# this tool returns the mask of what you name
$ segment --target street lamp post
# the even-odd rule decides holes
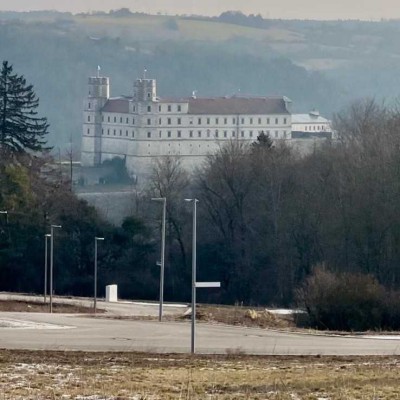
[[[47,290],[47,281],[48,263],[48,238],[51,237],[51,234],[46,234],[44,235],[45,239],[45,244],[44,271],[44,304],[46,304]]]
[[[61,228],[61,225],[51,225],[51,235],[50,233],[51,240],[50,269],[50,313],[54,312],[53,311],[53,277],[54,257],[54,229],[57,228]]]
[[[95,252],[94,271],[94,314],[96,314],[97,304],[97,243],[98,241],[102,241],[105,239],[101,237],[95,237]]]
[[[185,201],[193,203],[193,222],[192,245],[192,305],[191,328],[191,353],[194,354],[195,352],[195,333],[196,311],[196,269],[197,245],[196,241],[197,241],[196,235],[197,227],[197,205],[198,199],[185,199]]]
[[[166,219],[166,198],[165,197],[161,198],[152,198],[151,201],[157,201],[162,202],[163,206],[162,220],[161,239],[161,260],[160,264],[156,263],[160,266],[160,279],[159,312],[159,321],[162,322],[163,310],[164,284],[165,262],[165,241]]]

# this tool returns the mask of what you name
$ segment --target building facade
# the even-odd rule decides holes
[[[139,176],[149,171],[154,158],[170,155],[180,156],[184,165],[191,169],[201,162],[207,154],[215,152],[221,145],[231,140],[254,142],[261,131],[269,134],[272,139],[291,139],[292,119],[289,111],[290,101],[287,97],[245,97],[241,96],[206,98],[193,97],[177,99],[161,98],[157,96],[156,83],[155,79],[137,79],[134,84],[132,97],[110,97],[110,88],[109,77],[89,77],[88,95],[84,102],[81,166],[97,166],[115,157],[125,158],[129,174]]]
[[[331,121],[321,116],[319,112],[314,110],[306,114],[292,114],[292,138],[302,138],[311,137],[315,136],[320,137],[332,138],[333,134]]]

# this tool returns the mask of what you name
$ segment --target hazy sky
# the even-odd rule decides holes
[[[51,9],[55,10],[76,12],[101,10],[105,11],[126,7],[134,11],[140,11],[152,13],[185,14],[217,15],[226,10],[240,10],[246,13],[261,13],[264,17],[279,18],[324,19],[358,19],[375,20],[383,18],[400,18],[400,8],[397,0],[272,0],[56,0],[0,0],[0,10],[10,10],[19,11]]]

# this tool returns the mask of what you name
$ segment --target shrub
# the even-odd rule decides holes
[[[390,318],[388,303],[384,287],[373,277],[369,275],[345,273],[337,274],[328,271],[322,268],[317,268],[312,275],[308,277],[302,286],[298,291],[297,296],[300,305],[306,308],[311,326],[322,329],[353,331],[361,331],[371,329],[381,329]]]

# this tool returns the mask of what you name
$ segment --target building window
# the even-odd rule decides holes
[[[181,105],[178,105],[177,107],[177,111],[180,112],[181,112]]]
[[[285,116],[284,120],[284,124],[287,124],[287,118]]]
[[[147,132],[147,137],[150,138],[151,138],[151,132]]]
[[[241,124],[244,124],[245,123],[245,119],[243,118],[241,118]]]
[[[215,124],[218,125],[219,123],[219,118],[216,118],[215,120]]]
[[[171,136],[171,131],[168,131],[167,135],[169,139]]]
[[[285,140],[287,137],[287,133],[285,130],[283,133]]]
[[[232,131],[232,137],[235,137],[235,131]]]
[[[147,119],[147,125],[151,125],[151,119]]]
[[[181,131],[178,131],[177,133],[177,137],[180,138],[181,138]]]
[[[150,100],[151,96],[151,93],[149,92],[148,91],[147,96]]]
[[[253,131],[250,131],[249,134],[250,138],[254,137],[253,136]]]
[[[104,116],[102,116],[102,122],[104,122]]]
[[[250,124],[253,124],[253,118],[250,118]]]
[[[267,118],[267,124],[270,124],[270,118]]]
[[[102,129],[102,135],[104,135],[104,129]]]
[[[245,136],[245,132],[243,131],[241,131],[241,137],[243,138]]]
[[[198,131],[198,136],[200,139],[202,135],[201,131]]]
[[[147,112],[151,112],[151,106],[149,106],[151,105],[147,106]]]
[[[133,126],[135,123],[135,119],[133,117],[132,122]]]
[[[198,118],[198,125],[201,125],[202,121],[201,118]]]
[[[132,132],[132,136],[134,139],[135,134],[133,130]]]
[[[128,136],[128,130],[126,130],[126,136]]]
[[[90,116],[88,116],[87,120],[88,118],[88,122],[90,122]]]
[[[227,138],[227,131],[224,131],[224,137]]]
[[[168,118],[167,121],[168,125],[171,125],[171,118]]]
[[[120,116],[120,122],[122,125],[123,120],[122,116],[121,118]]]
[[[88,136],[90,133],[90,129],[88,127],[87,132]]]
[[[278,118],[275,118],[275,124],[278,124],[279,122]]]
[[[190,131],[189,133],[189,137],[192,138],[193,136],[193,131]]]
[[[122,136],[122,130],[120,130],[120,136]]]
[[[129,124],[129,118],[126,118],[126,124]]]
[[[275,138],[278,138],[279,134],[278,131],[275,131]]]
[[[260,126],[262,122],[261,118],[258,118],[258,123]]]
[[[207,118],[207,123],[209,126],[210,122],[210,118]]]
[[[170,111],[171,113],[171,105],[168,105],[167,109],[169,113]]]
[[[107,135],[110,135],[110,129],[107,129]]]
[[[216,130],[215,133],[215,137],[218,138],[219,134],[218,130]]]
[[[114,123],[116,123],[116,117],[114,117]]]
[[[224,123],[226,126],[228,119],[227,118],[224,118]]]
[[[233,118],[232,121],[233,124],[236,124],[236,118]]]
[[[91,109],[91,103],[89,101],[88,105],[88,109]]]
[[[209,139],[210,135],[210,131],[208,128],[207,132],[207,136]]]
[[[162,119],[160,117],[159,119],[159,125],[163,124],[162,123]]]
[[[133,106],[133,112],[136,112],[136,108],[137,107]]]
[[[177,124],[180,125],[181,125],[181,118],[178,118],[177,120]]]
[[[162,108],[160,104],[158,108],[159,110],[160,113],[162,110]]]
[[[114,128],[113,133],[115,137],[116,135],[116,130]]]

